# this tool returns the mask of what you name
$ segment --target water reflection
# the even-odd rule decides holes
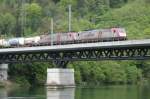
[[[150,99],[150,87],[149,85],[147,86],[102,86],[98,88],[75,88],[77,89],[72,88],[60,89],[55,90],[44,88],[46,87],[42,87],[34,88],[36,87],[30,88],[22,88],[24,87],[12,89],[10,87],[9,89],[5,88],[0,88],[0,99]]]
[[[47,99],[74,99],[74,95],[75,89],[73,88],[66,88],[64,89],[47,89]]]
[[[0,88],[0,99],[8,99],[7,96],[7,92],[5,88]]]
[[[146,86],[102,86],[104,87],[94,88],[81,88],[80,90],[80,88],[76,90],[76,94],[75,97],[76,95],[75,99],[150,99],[150,87]]]

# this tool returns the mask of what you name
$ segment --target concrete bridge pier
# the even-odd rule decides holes
[[[7,72],[8,68],[8,64],[0,64],[0,82],[2,82],[6,81],[8,76]]]
[[[54,68],[50,69],[51,68],[47,69],[47,80],[46,84],[48,88],[62,88],[71,87],[75,87],[74,74],[74,69],[64,69],[60,68],[62,69],[58,68]]]
[[[51,68],[47,69],[47,80],[46,84],[48,87],[49,88],[58,88],[71,87],[75,87],[74,74],[74,69],[68,69],[66,68],[68,61],[67,62],[63,61],[54,61],[53,63],[58,67],[56,68]]]

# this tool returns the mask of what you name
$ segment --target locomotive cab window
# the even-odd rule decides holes
[[[114,34],[116,31],[117,30],[113,30]]]

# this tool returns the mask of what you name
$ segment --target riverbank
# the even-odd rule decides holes
[[[24,85],[17,83],[13,81],[8,80],[6,81],[1,81],[0,84],[0,88],[5,88],[9,90],[10,89],[18,88]],[[24,86],[29,87],[31,86],[26,86],[26,85]]]
[[[78,82],[75,87],[78,88],[97,88],[103,86],[130,86],[135,85],[140,86],[145,85],[149,86],[150,84],[150,79],[144,79],[139,82],[133,84],[131,83],[126,84],[120,83],[114,83],[116,84],[112,83],[103,83],[99,84],[91,83],[82,83],[78,84]],[[15,81],[7,80],[9,81],[0,82],[0,88],[4,88],[3,87],[10,89],[8,88],[14,88],[25,87],[26,85],[26,88],[35,87],[41,87],[45,86],[46,88],[45,84],[34,85],[32,84],[26,83],[22,81],[17,82],[19,81]]]

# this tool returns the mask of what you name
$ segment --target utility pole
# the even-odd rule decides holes
[[[71,32],[71,5],[69,5],[69,21],[68,19],[69,23],[69,32]]]
[[[25,6],[24,6],[26,2],[26,0],[21,0],[21,13],[20,11],[21,17],[21,36],[24,36],[26,25],[26,15]]]
[[[53,28],[53,18],[51,18],[51,47],[53,44],[53,31],[54,33]]]

